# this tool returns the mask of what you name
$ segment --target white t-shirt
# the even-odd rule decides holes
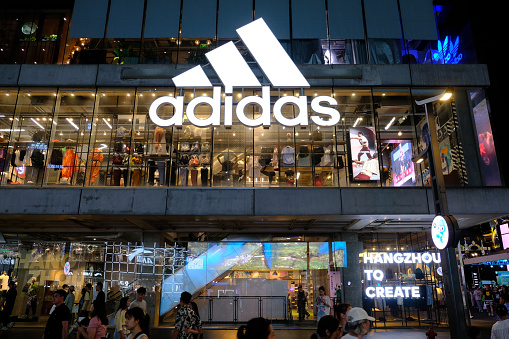
[[[495,323],[492,327],[491,334],[491,339],[505,339],[509,338],[509,319],[499,321]]]
[[[143,300],[140,302],[136,300],[135,299],[132,303],[131,301],[130,308],[138,307],[141,308],[144,312],[145,314],[147,311],[147,304],[145,300]]]

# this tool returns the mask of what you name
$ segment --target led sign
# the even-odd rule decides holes
[[[433,59],[435,63],[446,64],[457,64],[461,61],[463,57],[462,53],[459,53],[460,39],[459,35],[453,42],[452,37],[446,35],[444,41],[438,40],[438,50],[433,55]]]
[[[429,264],[433,263],[438,264],[442,263],[440,253],[428,253],[430,252],[419,253],[407,252],[409,253],[398,252],[394,253],[390,252],[385,252],[381,253],[363,253],[363,260],[364,264],[416,264],[418,263]],[[368,298],[421,298],[419,286],[403,286],[371,286],[366,288],[365,293]],[[365,269],[364,272],[367,281],[376,281],[381,282],[384,280],[385,276],[383,271],[379,269]]]
[[[232,127],[234,111],[239,122],[248,127],[263,126],[268,128],[271,124],[271,109],[270,86],[262,86],[258,79],[233,43],[229,42],[205,54],[225,88],[224,97],[224,127]],[[238,29],[237,33],[272,85],[278,88],[308,88],[309,84],[264,21],[260,18]],[[317,96],[309,103],[311,109],[316,115],[309,116],[307,96],[285,96],[277,100],[272,107],[274,117],[281,125],[290,127],[297,126],[309,126],[309,120],[319,126],[333,126],[340,122],[340,113],[334,108],[329,106],[337,106],[337,102],[334,98],[327,96]],[[212,88],[212,97],[204,96],[194,98],[188,104],[185,110],[186,115],[190,123],[198,127],[221,126],[221,117],[222,95],[220,86],[213,86],[201,66],[196,66],[172,79],[176,87],[185,88]],[[155,124],[162,127],[175,126],[182,127],[184,116],[184,96],[164,96],[157,99],[150,105],[149,116]],[[234,109],[232,93],[234,87],[249,88],[262,88],[262,96],[248,96],[239,101]],[[248,118],[244,111],[248,104],[257,104],[261,109],[260,117],[254,119]],[[158,114],[158,108],[164,105],[170,105],[174,107],[174,112],[172,118],[162,119]],[[198,105],[210,105],[211,113],[209,117],[203,119],[196,116],[195,110]],[[296,117],[288,118],[283,115],[282,110],[283,105],[295,105],[299,111]]]

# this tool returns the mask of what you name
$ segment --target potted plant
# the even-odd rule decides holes
[[[120,41],[115,41],[116,45],[116,46],[113,51],[113,53],[115,56],[113,60],[114,62],[116,61],[119,65],[125,63],[130,64],[134,64],[138,63],[138,54],[133,51],[133,45],[123,41],[118,40]]]

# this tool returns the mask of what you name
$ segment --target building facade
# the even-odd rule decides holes
[[[76,0],[74,4],[65,2],[29,9],[9,5],[0,18],[0,225],[10,260],[6,273],[25,282],[35,277],[47,287],[39,291],[41,298],[55,286],[105,280],[113,291],[128,293],[141,284],[147,287],[156,325],[171,324],[171,311],[182,290],[191,290],[198,299],[204,320],[225,323],[244,321],[256,315],[289,322],[296,318],[295,287],[304,285],[312,305],[319,286],[325,285],[330,296],[341,286],[342,299],[375,312],[380,326],[405,323],[421,325],[421,318],[439,324],[448,323],[445,316],[431,311],[444,303],[440,265],[429,231],[435,214],[429,160],[416,157],[430,146],[429,123],[435,123],[441,163],[435,165],[444,175],[450,212],[463,230],[507,214],[508,191],[504,186],[492,134],[489,99],[485,93],[490,84],[487,67],[477,62],[468,23],[457,19],[456,7],[425,1],[244,1]],[[445,93],[452,96],[423,106],[415,103]],[[410,260],[398,263],[396,253],[409,255]],[[375,284],[385,277],[384,291]],[[231,314],[219,311],[231,304]],[[39,305],[38,314],[45,315],[47,310]]]

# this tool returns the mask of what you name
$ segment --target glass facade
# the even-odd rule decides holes
[[[205,53],[228,41],[238,39],[235,30],[255,18],[254,2],[242,4],[242,10],[227,0],[220,0],[216,17],[216,6],[201,1],[195,5],[204,9],[185,7],[180,9],[180,3],[165,4],[159,1],[150,1],[145,4],[134,2],[131,7],[124,8],[115,1],[111,0],[100,5],[78,1],[73,8],[63,8],[29,11],[7,8],[0,14],[0,63],[15,64],[207,64]],[[297,10],[291,10],[290,2],[278,4],[278,22],[268,14],[264,17],[270,27],[274,29],[279,40],[296,64],[440,64],[477,63],[469,23],[457,18],[463,9],[448,5],[432,5],[431,1],[405,2],[389,1],[385,7],[370,1],[361,4],[331,1],[326,10],[325,3],[313,6],[314,17],[306,17],[306,8],[296,0],[291,3]],[[309,21],[307,30],[299,26],[291,28],[292,17],[294,22]],[[236,44],[242,54],[249,59],[248,54],[241,44]],[[232,27],[232,18],[237,16],[245,20],[238,19],[238,27]]]
[[[221,125],[196,128],[185,113],[182,127],[159,127],[149,117],[149,108],[156,98],[182,96],[185,108],[194,98],[213,95],[211,90],[183,90],[178,94],[174,88],[108,88],[88,89],[24,88],[0,90],[0,103],[2,110],[0,117],[1,185],[72,186],[253,187],[267,186],[296,187],[420,186],[430,184],[426,163],[414,163],[411,158],[427,147],[427,123],[423,106],[412,106],[412,99],[427,98],[443,90],[439,89],[375,88],[311,88],[301,92],[296,90],[274,90],[270,92],[271,112],[277,100],[289,96],[307,96],[309,115],[313,115],[309,102],[317,95],[336,99],[340,120],[335,126],[319,126],[311,122],[308,126],[289,127],[282,124],[271,114],[271,126],[247,127],[233,114],[232,127],[224,126],[224,93],[221,100]],[[443,171],[448,185],[467,185],[466,173],[454,104],[450,101],[433,103],[433,109],[438,112],[437,126]],[[242,98],[262,96],[261,90],[239,90],[232,93],[233,111]],[[261,116],[261,105],[250,103],[244,106],[245,119],[255,120]],[[301,115],[297,105],[286,104],[281,107],[282,119],[294,119]],[[194,109],[195,118],[206,120],[212,113],[211,105],[199,104]],[[161,119],[174,117],[174,105],[162,105],[157,112]]]

